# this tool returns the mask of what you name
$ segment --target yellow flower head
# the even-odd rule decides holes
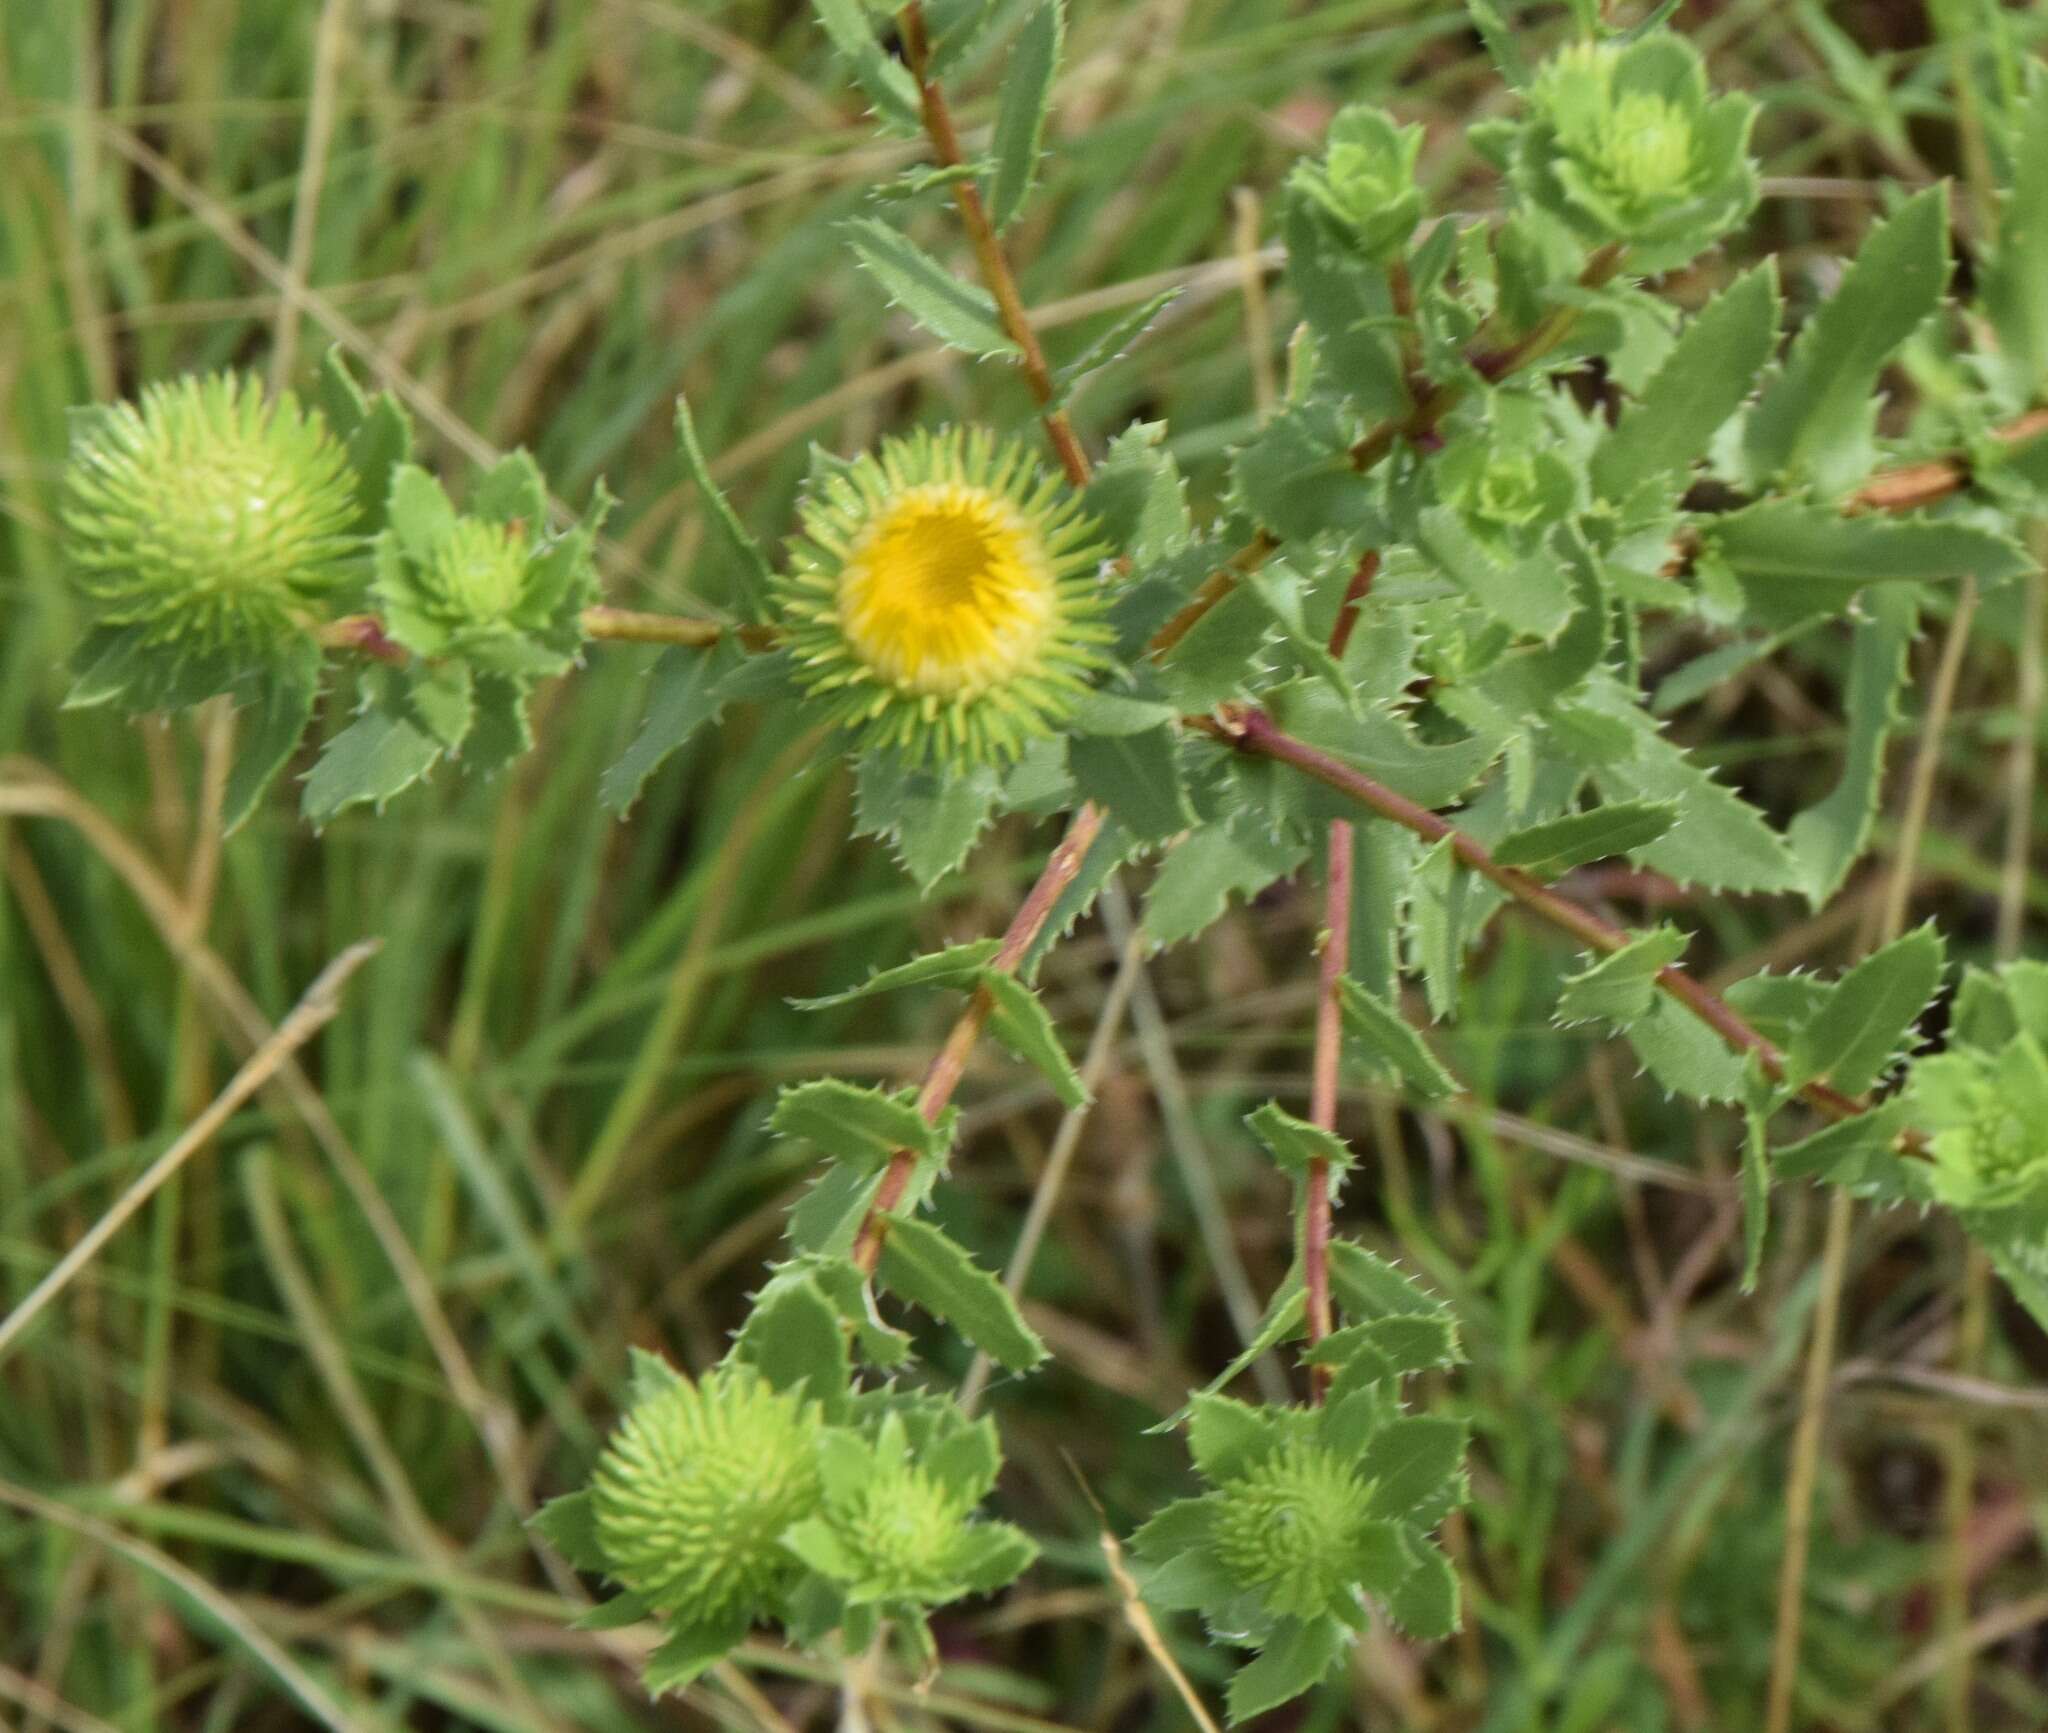
[[[1056,725],[1101,659],[1109,633],[1101,623],[1095,528],[1057,479],[1044,475],[1020,449],[980,431],[954,430],[895,440],[827,476],[801,507],[802,530],[775,598],[801,682],[863,746],[893,748],[913,761],[991,762],[1013,758],[1027,739]]]

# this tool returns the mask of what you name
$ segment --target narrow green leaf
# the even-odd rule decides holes
[[[1588,863],[1626,854],[1662,837],[1676,821],[1678,807],[1676,801],[1618,801],[1512,832],[1491,851],[1499,864],[1522,868],[1547,878]]]
[[[1790,1088],[1824,1077],[1843,1093],[1858,1094],[1871,1086],[1897,1055],[1910,1030],[1939,990],[1945,963],[1945,939],[1931,923],[1905,935],[1864,960],[1836,983],[1819,1011],[1795,1033],[1787,1051],[1785,1083]]]
[[[1768,1227],[1772,1178],[1768,1140],[1768,1108],[1752,1103],[1745,1113],[1745,1136],[1741,1174],[1741,1192],[1743,1212],[1744,1253],[1741,1289],[1744,1294],[1754,1292],[1759,1277]]]
[[[1682,931],[1666,924],[1634,938],[1626,946],[1603,957],[1564,984],[1557,1011],[1559,1023],[1604,1022],[1620,1030],[1628,1027],[1648,1010],[1654,998],[1658,973],[1681,957],[1688,941]]]
[[[619,760],[603,772],[599,784],[600,799],[608,810],[621,815],[631,808],[654,771],[702,728],[716,721],[725,701],[720,687],[742,659],[742,652],[727,637],[708,647],[673,646],[663,651],[652,668],[645,720]]]
[[[894,967],[872,972],[866,980],[851,988],[823,996],[789,1000],[795,1008],[808,1011],[836,1007],[879,993],[926,985],[965,985],[975,981],[988,961],[1000,947],[1000,939],[986,938],[955,945]]]
[[[994,167],[989,198],[991,220],[999,231],[1006,228],[1024,208],[1036,178],[1050,99],[1061,55],[1065,26],[1064,0],[1041,0],[1023,26],[1003,71],[1001,98],[993,134]]]
[[[921,106],[915,81],[906,67],[885,53],[873,30],[862,0],[814,0],[819,19],[836,50],[846,61],[851,74],[884,119],[913,131],[921,126]]]
[[[1108,324],[1069,360],[1062,364],[1054,375],[1054,393],[1048,408],[1065,407],[1094,374],[1130,353],[1185,292],[1178,287],[1154,296]]]
[[[1943,182],[1911,198],[1862,242],[1833,296],[1814,314],[1794,344],[1783,372],[1767,387],[1745,430],[1745,458],[1754,480],[1799,474],[1812,479],[1823,495],[1836,495],[1862,478],[1873,465],[1877,377],[1889,358],[1938,307],[1949,273],[1947,192]]]
[[[740,560],[742,579],[738,589],[741,612],[749,619],[760,619],[765,611],[767,590],[773,575],[773,565],[762,546],[745,525],[717,483],[700,440],[687,398],[679,393],[676,403],[676,433],[686,468],[727,541]]]
[[[2033,571],[2031,556],[2013,539],[1971,524],[1945,519],[1865,515],[1845,516],[1824,505],[1792,500],[1767,500],[1715,519],[1704,531],[1704,543],[1740,577],[1763,582],[1790,580],[1841,586],[1843,592],[1882,582],[1942,580],[1973,576],[1987,583]]]
[[[1391,1263],[1352,1241],[1337,1240],[1329,1247],[1332,1290],[1353,1323],[1386,1317],[1449,1314],[1449,1306]]]
[[[912,1217],[897,1216],[891,1220],[876,1276],[887,1289],[948,1323],[1007,1370],[1029,1371],[1045,1358],[1046,1349],[1001,1283],[935,1226]]]
[[[1353,1166],[1356,1157],[1348,1144],[1334,1133],[1297,1118],[1270,1101],[1245,1118],[1245,1123],[1284,1171],[1296,1176],[1305,1175],[1314,1161],[1323,1161],[1338,1176]]]
[[[1849,734],[1842,770],[1833,790],[1794,818],[1787,832],[1787,843],[1799,867],[1807,900],[1818,908],[1834,895],[1869,842],[1882,790],[1886,746],[1897,720],[1897,700],[1907,676],[1908,651],[1917,627],[1918,605],[1910,592],[1882,588],[1866,593],[1863,606],[1869,616],[1856,622],[1844,708]]]
[[[1160,946],[1172,945],[1199,934],[1221,918],[1233,896],[1245,901],[1300,865],[1307,852],[1307,844],[1262,833],[1247,835],[1222,822],[1194,829],[1165,856],[1145,902],[1141,925],[1147,937]]]
[[[1338,984],[1345,1027],[1370,1068],[1380,1075],[1390,1076],[1414,1095],[1426,1101],[1443,1100],[1460,1092],[1458,1082],[1433,1054],[1422,1037],[1393,1004],[1375,994],[1358,981],[1347,977]]]
[[[883,1165],[899,1149],[911,1149],[927,1157],[940,1155],[950,1142],[951,1117],[929,1123],[918,1110],[915,1090],[908,1089],[893,1094],[829,1078],[788,1086],[781,1092],[770,1123],[779,1135],[803,1138],[865,1172]]]
[[[1073,1109],[1086,1105],[1091,1097],[1062,1046],[1049,1012],[1034,992],[1010,974],[987,967],[980,972],[980,985],[991,997],[994,1007],[990,1022],[991,1031],[1004,1046],[1047,1078],[1060,1102]]]
[[[1774,263],[1769,260],[1741,277],[1687,322],[1673,349],[1594,454],[1591,479],[1601,498],[1622,501],[1639,485],[1659,475],[1687,469],[1705,452],[1714,434],[1741,407],[1776,346],[1780,308]]]
[[[309,637],[278,663],[262,670],[253,701],[241,711],[235,758],[223,798],[221,819],[224,834],[233,834],[254,811],[263,794],[294,753],[312,717],[319,690],[319,651]]]
[[[2048,280],[2048,80],[2037,77],[2014,134],[2011,177],[1998,223],[1995,248],[1980,276],[1979,296],[1996,336],[1996,355],[1987,358],[2003,377],[2010,397],[2017,404],[2034,404],[2048,385]]]
[[[650,1697],[684,1689],[721,1660],[746,1637],[749,1622],[745,1609],[699,1624],[668,1624],[666,1638],[642,1664],[641,1680]]]
[[[852,219],[843,226],[862,265],[881,282],[890,299],[941,340],[968,353],[981,356],[1015,355],[1015,346],[1002,329],[994,301],[983,290],[960,279],[898,231],[875,219]]]

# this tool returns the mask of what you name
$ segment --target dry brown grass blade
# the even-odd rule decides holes
[[[347,981],[379,948],[373,940],[350,945],[325,967],[292,1011],[246,1061],[216,1098],[124,1192],[6,1318],[0,1321],[0,1358],[7,1351],[137,1211],[192,1158],[340,1009],[340,994]]]

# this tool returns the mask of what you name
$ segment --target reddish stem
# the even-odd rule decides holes
[[[1311,1091],[1311,1121],[1325,1131],[1335,1132],[1342,1042],[1340,985],[1348,970],[1353,863],[1353,826],[1346,820],[1332,820],[1329,827]],[[1311,1350],[1330,1334],[1333,1324],[1329,1279],[1329,1249],[1332,1225],[1330,1161],[1319,1157],[1311,1161],[1306,1181],[1302,1225],[1302,1256],[1306,1303],[1307,1340]],[[1309,1381],[1313,1399],[1320,1403],[1330,1382],[1331,1367],[1313,1365]]]
[[[1009,925],[989,967],[997,972],[1014,975],[1045,925],[1059,899],[1079,871],[1105,819],[1102,810],[1090,803],[1076,810],[1067,831]],[[918,1098],[918,1109],[928,1122],[936,1123],[953,1096],[974,1046],[994,1006],[986,987],[977,989],[928,1068]],[[851,1258],[863,1272],[872,1275],[879,1261],[890,1218],[906,1194],[920,1158],[912,1149],[894,1151],[857,1235]]]
[[[1244,750],[1287,763],[1432,843],[1449,838],[1457,860],[1506,891],[1511,897],[1592,949],[1608,954],[1631,943],[1632,934],[1571,901],[1523,870],[1500,865],[1475,838],[1346,763],[1284,732],[1262,710],[1244,709],[1230,712],[1224,721],[1190,717],[1191,724]],[[1784,1077],[1785,1055],[1712,991],[1673,964],[1658,971],[1656,985],[1708,1025],[1735,1051],[1755,1054],[1770,1076]],[[1802,1085],[1800,1096],[1831,1120],[1845,1120],[1868,1112],[1869,1104],[1819,1081]],[[1906,1153],[1925,1154],[1924,1137],[1910,1129],[1901,1139]]]

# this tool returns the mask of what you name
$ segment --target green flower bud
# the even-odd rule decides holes
[[[1307,1618],[1354,1608],[1365,1555],[1397,1546],[1389,1525],[1370,1516],[1371,1485],[1357,1474],[1351,1462],[1324,1445],[1297,1439],[1288,1443],[1217,1489],[1212,1547],[1219,1564],[1276,1615]]]
[[[416,466],[401,466],[393,475],[389,527],[376,541],[373,596],[393,639],[425,658],[461,657],[490,672],[514,676],[556,674],[570,665],[581,646],[580,611],[597,597],[590,556],[598,517],[560,536],[546,534],[547,495],[536,467],[522,452],[504,460],[482,480],[473,512],[458,513],[437,481]]]
[[[1342,110],[1332,123],[1323,159],[1298,164],[1291,183],[1371,257],[1384,261],[1405,247],[1422,213],[1422,196],[1414,178],[1424,133],[1418,125],[1397,126],[1382,109],[1361,103]]]
[[[624,1418],[599,1461],[592,1487],[598,1539],[615,1579],[660,1611],[686,1614],[696,1624],[769,1610],[800,1568],[781,1542],[787,1530],[817,1511],[822,1497],[818,1453],[821,1425],[815,1406],[776,1390],[747,1367],[723,1367],[692,1384],[679,1380],[639,1401]]]
[[[972,1507],[913,1463],[883,1463],[846,1504],[832,1508],[829,1517],[833,1532],[854,1567],[854,1576],[876,1599],[938,1603],[958,1595],[962,1548]]]
[[[1940,1201],[1956,1208],[2000,1209],[2048,1196],[2048,1058],[2032,1035],[2023,1033],[1996,1053],[1964,1048],[1921,1061],[1910,1074],[1915,1117],[1931,1134],[1931,1190]]]
[[[1755,110],[1747,98],[1731,95],[1710,101],[1705,69],[1696,49],[1677,36],[1659,32],[1629,44],[1580,42],[1544,65],[1528,90],[1529,114],[1509,144],[1508,169],[1523,197],[1570,226],[1584,241],[1627,244],[1632,267],[1649,273],[1674,268],[1695,256],[1742,219],[1756,203],[1758,184],[1746,145]]]
[[[253,379],[223,374],[146,387],[139,402],[84,412],[77,420],[62,509],[72,572],[103,625],[140,628],[149,641],[198,649],[260,646],[291,630],[349,576],[362,548],[356,487],[345,453],[316,412],[303,409],[289,392],[269,401]]]

